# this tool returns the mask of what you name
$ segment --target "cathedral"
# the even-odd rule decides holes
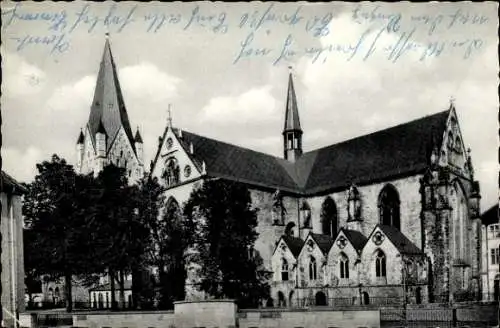
[[[148,172],[166,186],[167,206],[180,206],[187,201],[193,189],[210,179],[223,179],[244,183],[250,191],[254,208],[258,209],[258,236],[254,251],[262,257],[265,269],[272,273],[271,294],[266,306],[288,306],[374,304],[383,299],[386,303],[403,299],[410,303],[452,302],[480,295],[481,225],[479,214],[479,184],[475,179],[470,154],[464,145],[454,104],[444,111],[380,131],[303,153],[303,137],[293,78],[290,72],[284,112],[283,143],[283,157],[277,157],[199,135],[167,123]],[[79,136],[77,144],[77,169],[81,172],[97,172],[110,162],[125,168],[133,182],[144,174],[142,139],[138,131],[133,135],[127,115],[110,46],[107,39],[99,72],[88,124]],[[194,295],[195,267],[188,274],[187,295]]]

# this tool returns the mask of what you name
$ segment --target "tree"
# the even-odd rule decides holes
[[[172,308],[174,301],[184,299],[184,291],[186,274],[185,269],[184,253],[189,244],[190,226],[185,223],[179,204],[172,198],[165,202],[164,194],[165,188],[160,185],[156,178],[148,176],[139,181],[139,192],[140,196],[139,207],[139,214],[144,221],[150,232],[150,238],[148,242],[147,257],[148,263],[152,266],[158,268],[159,283],[158,288],[160,298],[159,308]]]
[[[252,208],[251,197],[247,188],[242,184],[220,180],[211,180],[204,183],[201,188],[193,191],[185,207],[185,214],[188,222],[193,222],[198,228],[193,245],[197,254],[193,261],[199,265],[200,290],[216,298],[225,297],[235,299],[240,307],[257,306],[260,300],[269,297],[268,273],[262,269],[262,259],[254,254],[253,246],[258,235],[255,230],[257,226],[257,211]]]
[[[50,161],[45,161],[37,165],[38,173],[33,182],[28,185],[28,191],[24,198],[23,211],[30,236],[29,252],[27,256],[31,270],[36,267],[39,273],[47,274],[53,278],[64,277],[65,287],[66,308],[69,313],[72,309],[72,299],[71,290],[73,274],[86,272],[91,266],[89,266],[92,256],[88,251],[86,236],[91,232],[85,211],[91,201],[89,191],[93,181],[90,176],[80,176],[75,173],[72,166],[67,164],[65,160],[53,155]]]
[[[97,180],[97,195],[90,211],[90,216],[95,220],[94,228],[96,232],[93,236],[92,243],[95,256],[107,269],[111,286],[111,299],[112,309],[116,308],[115,291],[115,280],[117,280],[120,287],[120,300],[123,306],[125,301],[124,294],[124,278],[127,273],[131,272],[134,267],[141,265],[141,257],[144,252],[144,242],[148,240],[149,232],[146,226],[139,216],[138,209],[140,201],[136,186],[130,186],[127,181],[125,169],[108,164],[99,174]]]

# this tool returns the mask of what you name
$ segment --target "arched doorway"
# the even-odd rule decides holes
[[[315,305],[318,306],[326,306],[327,304],[326,296],[324,292],[319,291],[319,292],[316,293],[315,298]]]
[[[415,296],[416,304],[421,304],[422,300],[421,289],[421,287],[417,287],[415,291]]]
[[[278,307],[286,307],[286,300],[284,295],[283,292],[279,291],[278,294]]]
[[[363,292],[363,305],[368,305],[370,304],[369,295],[367,292]]]
[[[268,298],[266,303],[266,307],[274,307],[274,302],[272,298]]]
[[[103,308],[103,295],[104,294],[100,293],[98,295],[98,308],[101,309]]]

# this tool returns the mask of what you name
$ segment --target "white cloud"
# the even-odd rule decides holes
[[[2,51],[3,71],[2,95],[8,97],[18,97],[36,94],[40,92],[43,88],[46,77],[45,72],[36,66],[28,63],[17,54],[8,52]]]
[[[277,103],[275,99],[271,94],[272,87],[268,85],[263,87],[250,89],[250,90],[237,96],[216,97],[211,99],[208,104],[202,109],[201,114],[202,120],[221,124],[236,123],[244,124],[247,122],[255,123],[264,122],[280,114],[276,105]]]
[[[21,182],[30,182],[37,173],[34,163],[38,163],[47,158],[40,149],[33,147],[29,147],[28,149],[22,150],[7,148],[2,149],[2,170],[13,176],[17,180]]]
[[[49,110],[60,111],[71,111],[75,113],[79,113],[83,112],[87,113],[86,109],[90,108],[91,103],[96,81],[96,76],[92,75],[93,76],[86,76],[73,83],[66,84],[56,88],[50,97],[47,101],[47,107]]]
[[[118,71],[120,80],[123,91],[127,98],[133,98],[146,99],[153,102],[159,102],[171,99],[177,95],[178,87],[182,79],[167,74],[151,63],[144,62],[137,65],[126,67]]]

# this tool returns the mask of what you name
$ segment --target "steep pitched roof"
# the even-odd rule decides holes
[[[347,238],[356,250],[358,251],[362,250],[368,240],[366,236],[364,236],[361,232],[353,230],[342,229],[342,230]]]
[[[334,241],[330,236],[321,234],[311,233],[310,234],[311,236],[324,254],[327,254],[332,246]]]
[[[297,257],[299,254],[304,244],[303,240],[299,238],[291,236],[283,235],[282,238],[285,242],[294,256]]]
[[[19,195],[23,194],[27,192],[27,189],[4,171],[1,171],[1,173],[0,188],[1,192],[9,193],[13,193],[14,194]]]
[[[120,128],[123,126],[125,132],[135,152],[134,140],[127,113],[118,77],[117,71],[111,51],[109,40],[106,39],[104,50],[96,83],[88,124],[92,141],[95,145],[95,135],[98,131],[100,122],[102,123],[107,135],[107,149],[109,149],[116,137]]]
[[[290,72],[289,77],[289,81],[287,95],[285,116],[285,120],[284,131],[302,131],[301,128],[299,116],[296,96],[294,88],[292,75]]]
[[[269,155],[227,143],[201,136],[190,132],[182,131],[182,137],[179,137],[179,130],[174,128],[173,131],[179,139],[185,150],[189,150],[191,143],[194,149],[194,154],[188,154],[196,162],[201,169],[201,163],[205,162],[207,175],[251,184],[257,186],[272,188],[279,188],[284,191],[296,192],[297,186],[282,164],[286,160]],[[160,144],[154,161],[152,166],[156,165],[161,148]],[[162,139],[164,139],[167,131],[166,129]]]
[[[390,128],[306,153],[300,158],[298,162],[304,161],[302,174],[308,176],[306,184],[302,186],[308,194],[312,194],[336,188],[346,188],[352,183],[361,184],[389,178],[393,176],[416,173],[424,170],[428,166],[429,146],[432,142],[432,137],[435,133],[436,142],[441,143],[449,113],[449,109],[442,112]]]
[[[77,140],[77,144],[83,144],[84,140],[84,136],[82,131],[80,131],[79,136]]]
[[[353,183],[360,185],[395,177],[421,173],[428,167],[432,144],[441,144],[449,112],[447,110],[403,124],[316,150],[305,153],[294,163],[277,157],[187,132],[183,130],[182,138],[185,149],[189,149],[190,142],[194,144],[194,160],[200,164],[204,161],[208,175],[248,183],[252,185],[278,189],[302,195],[314,195],[347,188]],[[155,166],[159,155],[161,144],[152,165]],[[178,129],[173,130],[178,136]],[[166,135],[167,128],[162,138]]]
[[[383,232],[395,246],[401,254],[423,254],[423,252],[412,242],[402,233],[396,228],[391,226],[383,225],[378,226]]]
[[[139,143],[143,143],[142,137],[139,131],[139,130],[138,128],[136,132],[135,139],[134,137],[135,142]]]
[[[482,224],[487,225],[498,223],[499,223],[499,213],[500,213],[498,204],[495,204],[481,215],[481,218]]]

